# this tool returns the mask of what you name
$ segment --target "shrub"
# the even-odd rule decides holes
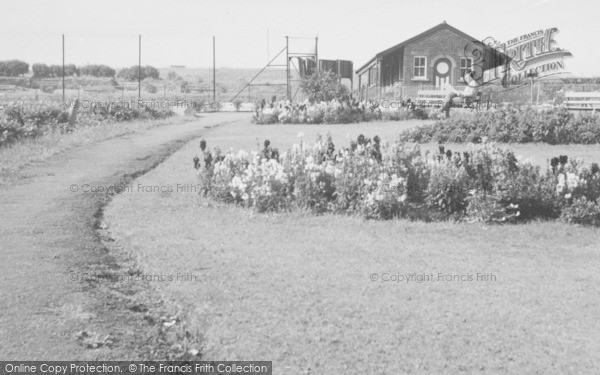
[[[150,83],[146,83],[144,86],[144,90],[149,93],[156,93],[158,92],[158,88],[154,85]]]
[[[395,174],[391,176],[384,172],[379,174],[377,181],[367,185],[366,193],[364,197],[364,202],[362,206],[362,212],[365,218],[370,219],[392,219],[402,216],[404,205],[407,197],[405,180]]]
[[[520,214],[517,205],[510,205],[506,206],[499,203],[497,198],[492,194],[479,191],[476,191],[467,198],[468,204],[466,213],[469,221],[482,221],[486,223],[495,223],[514,222],[519,218]]]
[[[146,65],[141,68],[141,72],[138,65],[127,68],[120,69],[117,75],[118,78],[122,78],[129,81],[135,81],[140,78],[143,80],[147,78],[159,79],[159,71],[154,67]]]
[[[259,124],[276,124],[279,120],[279,116],[278,118],[279,113],[276,109],[268,108],[264,110],[256,111],[251,122]]]
[[[564,221],[570,223],[587,225],[600,226],[600,206],[597,202],[589,201],[584,197],[576,199],[571,205],[569,205],[563,208],[560,218]]]
[[[52,131],[63,132],[69,132],[73,130],[73,126],[69,124],[69,104],[34,102],[32,103],[17,103],[6,106],[0,114],[0,147],[10,144],[22,139],[36,137]],[[84,126],[95,125],[101,122],[118,122],[136,120],[162,119],[173,114],[170,110],[156,109],[149,106],[126,106],[118,102],[113,104],[82,107],[77,117],[77,126]]]
[[[373,121],[382,119],[382,114],[381,110],[376,103],[368,102],[359,103],[348,100],[332,100],[328,102],[309,103],[311,102],[297,103],[293,104],[287,101],[279,101],[274,100],[268,105],[265,99],[261,99],[255,106],[255,112],[253,118],[253,122],[258,124],[289,123],[300,123],[317,124],[326,123],[330,124],[339,123],[355,123],[365,121]]]
[[[183,78],[176,73],[177,72],[171,71],[167,73],[167,79],[173,81],[183,81]]]
[[[233,103],[232,103],[234,107],[236,112],[239,112],[243,103],[241,100],[238,99],[234,100]]]
[[[192,115],[198,112],[201,112],[207,106],[207,102],[204,98],[200,97],[195,97],[197,98],[189,99],[189,104],[186,108],[185,113],[187,115]]]
[[[439,210],[450,214],[457,213],[462,213],[466,209],[467,203],[466,199],[469,192],[468,175],[463,166],[457,164],[453,161],[448,159],[434,165],[431,169],[427,194],[427,201],[430,206],[438,208]]]
[[[55,92],[55,87],[51,85],[42,85],[41,87],[40,85],[40,90],[45,93],[52,94]]]
[[[401,132],[401,137],[404,141],[419,142],[454,142],[458,143],[467,142],[479,143],[485,137],[492,141],[507,143],[511,142],[518,143],[540,142],[551,144],[566,144],[570,143],[593,144],[600,143],[600,115],[593,113],[583,113],[575,114],[562,107],[540,110],[529,107],[519,107],[509,106],[505,108],[477,112],[473,114],[460,113],[439,121]]]
[[[68,112],[64,108],[49,104],[39,103],[34,106],[27,106],[12,104],[6,107],[0,116],[0,147],[12,143],[21,139],[37,137],[48,131],[55,130],[68,131]]]
[[[360,215],[368,219],[390,219],[404,216],[427,219],[452,217],[489,223],[507,223],[539,218],[550,219],[561,217],[565,221],[596,225],[600,187],[600,167],[596,164],[584,168],[580,161],[570,160],[565,155],[552,159],[551,167],[545,171],[527,162],[519,162],[510,151],[492,144],[473,145],[464,153],[453,153],[441,146],[437,155],[422,154],[417,146],[410,146],[398,140],[389,145],[376,136],[370,139],[361,135],[346,148],[337,150],[330,135],[308,146],[301,138],[300,144],[281,154],[266,141],[262,149],[249,155],[245,152],[221,154],[221,150],[206,151],[206,141],[201,142],[202,160],[197,156],[194,161],[204,193],[224,202],[236,203],[262,211],[288,210],[295,207],[318,213],[331,212]]]
[[[518,209],[519,215],[519,219],[548,218],[554,218],[558,216],[559,212],[559,203],[556,198],[555,191],[555,180],[552,176],[540,174],[540,168],[527,163],[522,163],[516,171],[507,173],[502,180],[497,182],[494,190],[498,202],[503,208],[512,207]]]
[[[17,77],[21,75],[27,74],[29,71],[29,64],[23,61],[19,60],[8,60],[4,61],[0,61],[0,76]]]
[[[37,78],[43,78],[50,77],[51,73],[50,68],[45,64],[37,63],[32,65],[32,68],[33,76]]]
[[[114,78],[116,73],[114,69],[106,65],[89,64],[84,66],[80,67],[79,74],[84,76],[103,77]]]
[[[330,101],[336,99],[342,99],[349,94],[348,88],[340,83],[339,76],[328,71],[319,70],[305,78],[303,78],[300,84],[300,87],[303,93],[311,103],[324,102]]]
[[[430,167],[426,160],[422,157],[420,149],[418,145],[411,145],[401,142],[394,142],[384,153],[383,163],[390,172],[399,176],[405,179],[407,199],[410,202],[422,202],[426,196],[430,178]]]
[[[222,102],[218,101],[213,101],[215,102],[211,102],[206,106],[206,110],[209,112],[217,112],[221,111],[222,107]]]

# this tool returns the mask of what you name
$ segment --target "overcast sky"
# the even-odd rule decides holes
[[[185,65],[189,67],[212,67],[212,35],[217,37],[217,67],[259,68],[284,47],[286,35],[309,38],[319,37],[319,58],[352,60],[356,69],[377,53],[445,21],[468,34],[480,39],[490,36],[503,41],[543,28],[558,27],[560,32],[555,36],[558,46],[571,51],[575,57],[567,60],[567,69],[577,75],[600,75],[600,49],[593,39],[600,34],[600,3],[593,0],[536,0],[530,1],[508,0],[502,1],[392,0],[347,0],[343,1],[305,0],[288,1],[278,0],[253,1],[205,0],[131,0],[65,0],[61,1],[33,0],[1,0],[2,21],[0,25],[0,60],[18,58],[30,62],[61,63],[61,34],[66,34],[66,60],[75,64],[103,63],[118,67],[137,64],[138,33],[142,35],[143,47],[142,63],[156,66]],[[310,52],[315,40],[301,39],[291,41],[291,52]]]

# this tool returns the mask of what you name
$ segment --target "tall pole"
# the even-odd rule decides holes
[[[141,98],[141,62],[142,50],[141,37],[141,33],[139,36],[139,51],[138,70],[138,99]]]
[[[530,90],[530,104],[533,105],[533,95],[534,79],[532,75],[531,79]]]
[[[289,38],[290,37],[286,36],[286,93],[287,99],[291,101],[291,97],[290,82],[290,73],[289,52]]]
[[[317,70],[319,69],[318,62],[318,37],[315,37],[315,61]]]
[[[269,30],[267,27],[267,61],[271,60],[270,59],[270,47],[269,34]]]
[[[65,102],[65,36],[66,35],[62,34],[62,101]]]
[[[213,36],[213,103],[216,103],[216,59],[215,50],[216,52],[215,45],[215,36]]]

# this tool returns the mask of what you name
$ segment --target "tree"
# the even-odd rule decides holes
[[[50,77],[51,73],[51,71],[49,67],[45,64],[41,63],[36,63],[32,65],[32,68],[33,76],[37,78],[45,78]]]
[[[66,65],[65,66],[65,75],[68,76],[79,76],[79,69],[73,64],[68,64]]]
[[[4,76],[15,77],[25,74],[29,73],[29,64],[23,61],[19,60],[9,60],[5,61],[0,61],[0,76]]]
[[[131,67],[122,69],[118,72],[117,77],[125,79],[130,81],[134,81],[138,80],[139,67],[136,65]],[[151,66],[144,66],[141,70],[140,79],[150,78],[159,79],[159,70]]]
[[[150,66],[147,65],[147,66],[142,67],[142,73],[143,77],[144,75],[146,76],[141,78],[148,78],[159,79],[160,74],[157,68]]]
[[[62,65],[52,65],[49,67],[51,74],[51,76],[54,77],[62,77]]]
[[[181,80],[182,79],[176,72],[172,71],[167,74],[167,79],[173,81]]]
[[[106,65],[91,64],[84,66],[79,69],[79,74],[81,75],[99,77],[105,77],[112,78],[116,76],[116,71],[112,68]]]
[[[302,91],[311,103],[325,101],[329,101],[335,99],[340,99],[349,94],[348,88],[340,83],[339,76],[331,72],[325,71],[318,71],[302,80],[300,86]]]

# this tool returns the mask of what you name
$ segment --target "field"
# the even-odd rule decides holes
[[[212,69],[204,68],[159,68],[161,81],[151,80],[150,82],[157,87],[158,91],[154,94],[142,89],[142,98],[147,99],[172,99],[176,97],[187,99],[201,97],[212,100],[212,93],[213,74]],[[111,78],[77,77],[67,77],[65,94],[68,99],[81,98],[79,99],[114,100],[131,98],[136,99],[138,94],[137,88],[133,90],[116,90],[111,93],[86,92],[78,87],[83,86],[96,86],[107,87],[111,86]],[[261,69],[246,69],[218,68],[216,77],[217,89],[217,100],[228,103]],[[52,94],[45,93],[40,90],[31,89],[0,93],[0,104],[7,101],[37,98],[41,100],[62,100],[62,80],[58,78],[52,78],[38,81],[44,85],[54,86],[55,90]],[[237,99],[241,100],[246,103],[253,103],[261,97],[271,98],[271,96],[276,95],[281,98],[285,96],[285,87],[277,86],[254,86],[249,90],[244,90]],[[187,81],[192,85],[200,85],[209,91],[190,94],[175,92],[163,86],[173,86],[174,82],[167,80],[168,72],[174,72]],[[273,68],[265,70],[254,82],[261,84],[285,83],[285,71]],[[0,82],[13,85],[17,83],[15,78],[5,77],[0,77]],[[225,109],[233,110],[233,108],[226,107]],[[246,110],[251,110],[250,105]]]
[[[186,327],[200,340],[203,359],[273,360],[275,373],[295,374],[416,373],[594,373],[600,366],[600,300],[594,287],[600,280],[599,230],[557,223],[535,222],[519,225],[486,226],[477,224],[426,223],[401,220],[378,222],[343,216],[314,216],[308,213],[260,214],[230,205],[223,205],[200,197],[195,187],[196,177],[191,160],[199,152],[197,139],[184,147],[161,165],[133,182],[134,190],[117,195],[105,211],[107,245],[126,249],[146,275],[174,275],[174,281],[151,283],[161,296],[179,306]],[[282,150],[297,142],[300,131],[306,140],[331,132],[337,147],[344,147],[359,134],[392,139],[400,129],[415,126],[415,122],[375,123],[347,125],[290,125],[258,126],[245,120],[207,130],[205,137],[210,147],[255,150],[266,139]],[[510,145],[518,154],[544,166],[547,159],[561,154],[585,158],[588,162],[600,160],[600,146]],[[151,192],[146,188],[172,186],[171,191]],[[437,145],[426,144],[423,149],[437,150]],[[465,145],[445,145],[455,151]]]

